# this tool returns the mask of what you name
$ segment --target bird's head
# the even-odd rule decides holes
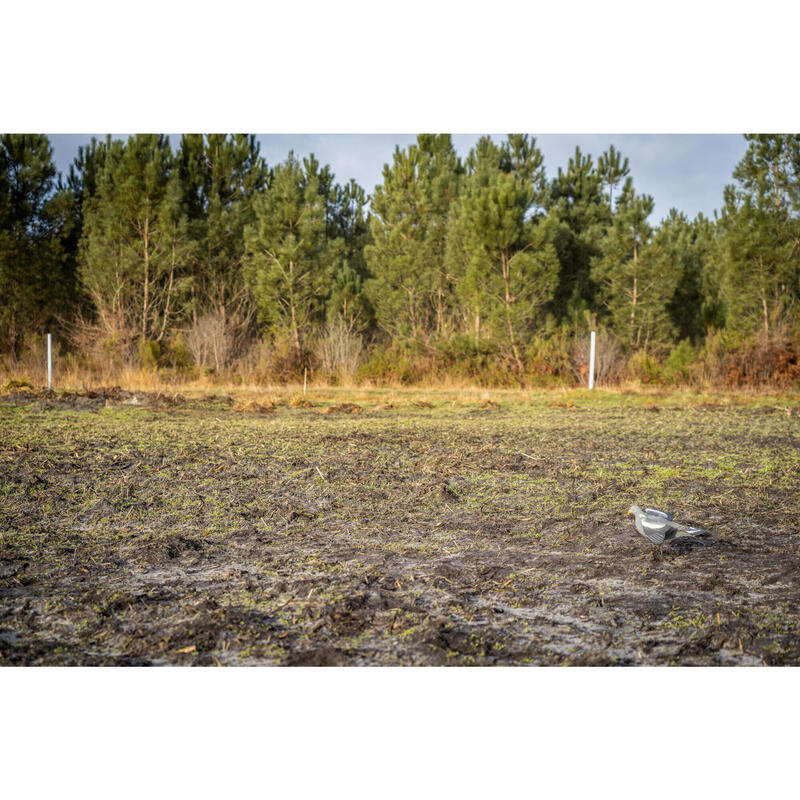
[[[641,510],[639,506],[635,505],[634,505],[629,508],[629,509],[627,513],[630,515],[634,515],[637,513],[641,513]]]

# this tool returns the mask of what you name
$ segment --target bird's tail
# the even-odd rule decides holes
[[[675,538],[708,536],[709,534],[707,530],[699,527],[676,524],[675,529]]]

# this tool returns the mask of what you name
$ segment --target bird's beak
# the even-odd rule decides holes
[[[633,513],[629,510],[628,509],[627,515],[631,515]]]

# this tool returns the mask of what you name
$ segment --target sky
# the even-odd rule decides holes
[[[543,153],[547,178],[555,177],[560,166],[565,168],[577,145],[595,159],[612,144],[629,160],[632,178],[638,192],[652,195],[656,203],[650,222],[658,223],[673,206],[691,218],[700,213],[710,217],[721,207],[723,187],[732,181],[732,170],[745,153],[746,143],[742,135],[733,134],[532,134]],[[352,177],[370,194],[381,180],[383,165],[391,162],[395,146],[406,147],[416,141],[416,134],[260,134],[261,152],[270,165],[284,160],[291,149],[299,158],[313,152],[321,164],[329,164],[338,182],[345,183]],[[88,143],[92,134],[51,134],[57,170],[66,173],[80,145]],[[453,134],[453,143],[459,155],[465,158],[480,134]],[[170,135],[170,141],[174,147],[180,142],[180,135]],[[499,143],[505,136],[492,134]],[[94,134],[103,139],[105,134]]]

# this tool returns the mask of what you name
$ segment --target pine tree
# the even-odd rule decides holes
[[[483,326],[507,346],[518,371],[523,371],[522,350],[523,338],[530,333],[541,307],[552,298],[556,285],[559,266],[557,255],[551,240],[554,219],[547,224],[531,215],[539,191],[542,160],[533,142],[516,139],[516,146],[510,141],[499,149],[488,140],[481,139],[468,158],[469,176],[451,228],[452,236],[449,257],[452,263],[465,265],[457,290],[473,316],[476,342]],[[525,152],[525,158],[511,159],[508,154]]]
[[[725,204],[720,219],[721,237],[717,256],[723,265],[720,269],[727,327],[742,333],[752,333],[759,330],[769,337],[779,325],[795,321],[800,300],[800,134],[788,135],[747,135],[748,151],[733,173],[739,185],[725,187]]]
[[[243,134],[193,134],[183,136],[177,157],[191,236],[197,243],[191,274],[191,318],[196,321],[198,316],[209,312],[218,315],[224,326],[240,336],[246,332],[255,309],[242,272],[245,227],[254,222],[253,203],[254,197],[266,188],[269,172],[260,152],[260,147],[254,136]]]
[[[68,249],[75,264],[76,290],[71,316],[84,320],[90,318],[93,313],[92,300],[88,295],[82,282],[78,278],[80,271],[80,253],[83,237],[85,212],[98,190],[98,180],[104,166],[107,149],[107,141],[100,141],[93,136],[88,146],[79,146],[77,155],[70,166],[66,181],[73,201],[73,218],[75,222],[67,244]]]
[[[67,179],[67,185],[72,192],[81,213],[83,207],[97,192],[99,176],[103,169],[110,136],[105,143],[93,137],[88,146],[79,146],[77,155],[70,167]]]
[[[453,149],[450,135],[422,135],[407,151],[396,148],[392,166],[384,165],[383,183],[376,188],[371,204],[371,228],[373,243],[366,248],[367,265],[373,277],[367,285],[378,323],[384,329],[396,335],[427,336],[444,333],[450,315],[451,279],[447,269],[446,248],[448,219],[458,194],[459,178],[463,168]]]
[[[722,330],[725,326],[725,312],[722,291],[724,265],[720,258],[722,230],[717,213],[715,211],[715,220],[710,219],[701,214],[693,221],[694,242],[693,247],[700,276],[699,296],[700,310],[700,320],[697,333],[698,337],[707,334],[713,330]]]
[[[453,278],[448,268],[446,253],[448,222],[458,197],[464,169],[452,145],[452,137],[448,134],[419,134],[418,144],[423,160],[423,176],[427,207],[426,231],[427,259],[433,271],[431,302],[435,308],[435,334],[443,336],[449,329],[453,312]]]
[[[536,139],[526,134],[508,134],[506,139],[501,146],[500,171],[518,176],[521,181],[531,187],[533,191],[533,200],[532,205],[543,206],[546,198],[547,186],[543,155],[536,145]]]
[[[328,324],[332,324],[339,317],[348,333],[368,328],[373,322],[374,312],[364,289],[368,274],[364,252],[371,239],[366,209],[367,197],[363,189],[352,179],[343,187],[337,184],[331,189],[328,237],[341,242],[341,259],[335,269],[329,289],[326,313]]]
[[[601,286],[600,297],[610,316],[614,329],[631,348],[647,350],[650,345],[666,343],[673,331],[668,309],[681,276],[679,260],[666,234],[653,239],[653,230],[647,221],[655,205],[650,195],[637,195],[629,178],[619,198],[612,228],[602,245],[602,256],[592,266],[592,279]]]
[[[304,359],[307,336],[314,322],[320,320],[324,309],[326,284],[329,279],[339,242],[328,240],[326,233],[326,202],[320,191],[319,176],[312,162],[306,161],[305,168],[291,154],[286,162],[276,167],[269,188],[254,200],[255,222],[245,229],[246,252],[244,273],[256,300],[260,321],[273,332],[283,331],[289,336],[297,363]]]
[[[732,174],[740,185],[744,193],[757,200],[760,208],[770,212],[773,223],[777,226],[789,225],[800,209],[800,134],[749,134],[744,137],[749,144],[747,152]]]
[[[594,167],[591,156],[584,156],[577,147],[565,170],[559,168],[557,176],[551,183],[547,206],[564,227],[564,231],[555,241],[561,265],[558,288],[552,304],[552,309],[556,317],[562,319],[568,318],[575,324],[585,310],[593,308],[593,287],[590,278],[592,261],[600,256],[600,244],[611,223],[610,209],[602,193],[604,178],[600,171]]]
[[[709,325],[713,323],[713,310],[707,305],[704,293],[705,269],[714,229],[702,214],[690,222],[678,209],[672,208],[659,227],[656,238],[670,252],[677,275],[676,287],[668,308],[677,338],[697,342],[706,332]]]
[[[623,159],[620,153],[611,145],[608,151],[602,154],[598,160],[598,171],[609,188],[609,206],[613,211],[614,205],[613,201],[614,187],[629,175],[629,161],[627,157]]]
[[[75,291],[75,267],[70,244],[76,224],[72,194],[56,177],[51,144],[45,135],[5,134],[0,137],[0,299],[0,349],[17,353],[26,332],[42,333],[61,316],[67,314]]]
[[[97,191],[85,207],[81,278],[94,303],[100,325],[111,338],[124,345],[138,339],[141,348],[149,341],[161,342],[167,331],[170,317],[175,311],[177,290],[190,262],[193,246],[183,208],[183,195],[178,171],[174,169],[173,158],[167,137],[148,134],[131,137],[125,145],[119,141],[107,142],[102,170],[97,179]]]

